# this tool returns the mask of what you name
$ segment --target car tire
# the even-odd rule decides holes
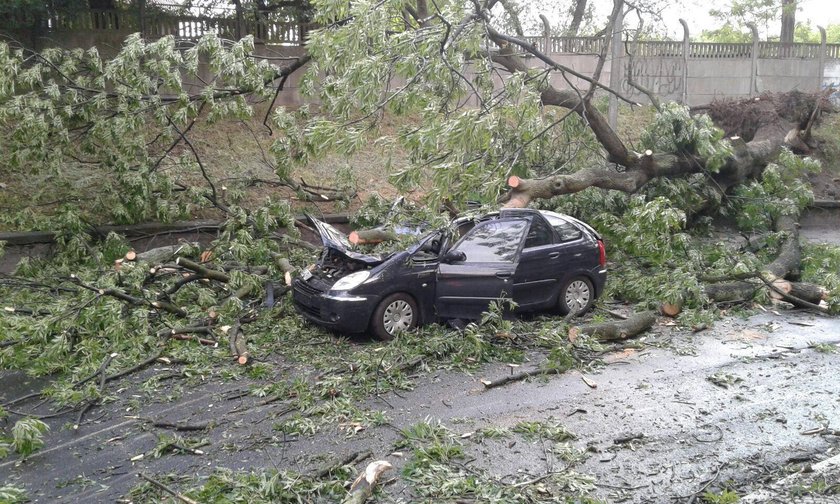
[[[557,305],[561,315],[567,315],[573,310],[575,306],[579,306],[575,315],[581,315],[589,310],[594,303],[595,293],[592,282],[586,276],[575,276],[564,283],[559,293]]]
[[[371,330],[376,337],[383,341],[388,341],[394,338],[398,332],[410,330],[418,326],[419,318],[419,312],[416,301],[409,295],[405,293],[396,293],[388,296],[381,301],[374,312],[371,321]]]

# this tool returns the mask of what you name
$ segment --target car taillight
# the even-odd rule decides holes
[[[603,268],[606,264],[606,256],[605,245],[603,241],[599,239],[597,242],[598,243],[599,253],[599,265]]]

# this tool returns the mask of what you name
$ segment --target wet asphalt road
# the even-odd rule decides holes
[[[392,420],[392,427],[372,428],[348,439],[340,429],[328,428],[311,439],[284,442],[271,427],[283,413],[282,403],[263,405],[254,397],[229,398],[246,387],[244,382],[208,383],[188,390],[174,403],[142,404],[141,416],[194,423],[211,420],[219,424],[207,433],[206,455],[175,455],[131,461],[137,455],[149,452],[157,442],[155,430],[131,416],[131,383],[124,383],[116,402],[87,414],[91,421],[75,432],[65,426],[75,415],[49,420],[52,428],[45,448],[22,464],[13,457],[0,461],[0,480],[27,488],[34,502],[113,502],[138,483],[137,473],[162,474],[173,472],[186,476],[208,475],[215,466],[236,469],[284,468],[307,472],[331,457],[366,449],[400,467],[404,459],[392,455],[397,430],[428,419],[438,419],[459,435],[490,426],[509,427],[519,422],[551,419],[562,422],[578,437],[571,445],[585,452],[584,460],[573,466],[576,472],[595,476],[595,495],[609,502],[689,502],[694,493],[727,480],[744,493],[779,478],[788,462],[822,460],[840,451],[840,438],[810,433],[823,425],[840,430],[840,381],[837,370],[838,355],[808,348],[816,343],[840,344],[840,321],[803,313],[767,313],[744,320],[731,318],[717,324],[714,329],[692,334],[674,332],[661,326],[640,340],[638,347],[608,354],[603,367],[586,373],[588,385],[577,371],[544,379],[515,383],[485,391],[480,378],[495,379],[510,372],[506,365],[489,366],[472,375],[458,372],[443,372],[420,376],[414,392],[387,395],[369,405],[385,411]],[[542,474],[565,466],[540,442],[497,440],[474,441],[467,437],[463,442],[474,467],[481,467],[500,478]],[[7,374],[0,397],[5,401],[26,386]],[[159,366],[146,371],[147,375],[166,372]],[[399,496],[399,481],[388,489]]]
[[[210,382],[183,389],[176,401],[140,402],[139,384],[153,375],[169,372],[160,364],[115,384],[115,401],[90,411],[78,432],[68,427],[76,419],[74,413],[47,420],[51,427],[45,448],[23,463],[13,456],[0,460],[0,482],[25,488],[33,502],[115,502],[139,482],[137,472],[205,477],[217,466],[238,470],[289,469],[304,472],[323,466],[326,460],[357,451],[372,451],[373,457],[389,459],[399,470],[406,460],[393,454],[399,430],[427,419],[439,420],[457,434],[468,434],[487,427],[510,427],[522,421],[549,420],[564,423],[577,437],[570,445],[584,454],[572,469],[595,479],[594,495],[608,502],[693,502],[703,491],[720,487],[724,482],[743,495],[769,485],[804,464],[816,462],[840,454],[840,438],[825,433],[840,429],[840,353],[823,353],[813,348],[814,343],[835,349],[840,343],[840,320],[802,312],[768,312],[745,319],[730,317],[697,334],[673,331],[664,318],[656,328],[633,343],[635,347],[606,355],[604,365],[586,372],[587,385],[579,371],[484,390],[480,380],[498,378],[511,372],[505,364],[486,366],[476,373],[440,372],[418,376],[415,391],[384,395],[367,406],[387,412],[392,425],[369,429],[350,437],[341,428],[327,428],[312,438],[280,439],[272,425],[289,415],[282,403],[260,404],[260,399],[246,395],[248,381]],[[567,464],[543,442],[479,439],[478,435],[462,440],[472,467],[485,469],[504,481],[561,469]],[[206,433],[182,435],[207,439],[206,454],[135,458],[154,449],[160,431],[135,417],[194,423],[212,421],[216,425]],[[0,403],[22,395],[42,385],[15,373],[0,371]],[[840,227],[834,214],[802,229],[804,239],[840,244]],[[399,479],[386,490],[394,501],[410,501]],[[522,367],[537,366],[542,356],[536,354]],[[278,360],[279,367],[290,374],[296,371]],[[840,498],[831,497],[814,502],[840,502]]]

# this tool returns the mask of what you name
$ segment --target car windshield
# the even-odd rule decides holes
[[[495,220],[479,224],[459,241],[452,249],[465,253],[467,262],[513,262],[524,234],[528,226],[528,221],[523,219],[515,220]]]

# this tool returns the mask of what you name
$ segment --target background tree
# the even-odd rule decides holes
[[[720,30],[725,32],[740,31],[749,23],[755,24],[761,32],[769,34],[771,28],[780,23],[781,27],[779,41],[787,43],[793,43],[796,23],[795,18],[797,7],[797,0],[732,0],[725,7],[710,9],[710,15],[725,24]],[[711,33],[718,31],[714,29]]]
[[[789,44],[794,42],[794,35],[796,24],[796,9],[797,7],[796,0],[782,0],[781,17],[781,23],[780,42]]]

